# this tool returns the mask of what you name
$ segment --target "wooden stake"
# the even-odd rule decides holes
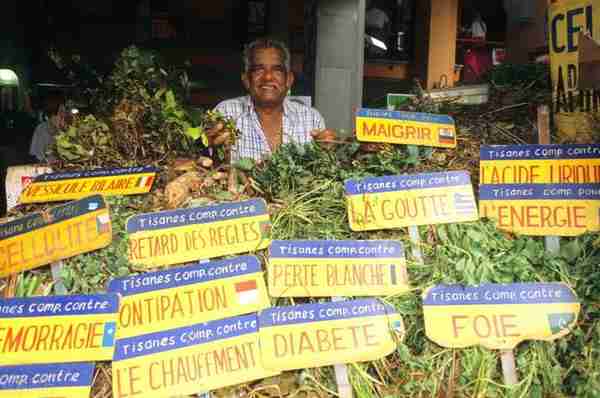
[[[348,370],[346,364],[338,364],[333,366],[334,368],[339,397],[344,398],[353,398],[353,390],[351,385],[349,381]],[[343,301],[344,297],[335,296],[337,297],[332,297],[332,301]]]
[[[504,382],[507,385],[514,385],[518,383],[518,377],[517,377],[515,360],[513,350],[501,350],[500,352],[501,360]]]
[[[412,254],[414,259],[419,265],[424,263],[420,245],[421,245],[421,241],[419,233],[418,226],[409,226],[408,229],[410,238],[412,245]]]
[[[551,143],[550,128],[550,116],[549,107],[546,105],[540,105],[537,109],[537,119],[538,139],[538,143],[543,145],[547,145]],[[558,254],[560,250],[560,238],[557,236],[545,236],[545,246],[547,251],[554,254]]]
[[[51,263],[51,270],[52,278],[54,282],[54,290],[60,295],[66,295],[67,291],[62,279],[60,275],[64,265],[62,261]]]

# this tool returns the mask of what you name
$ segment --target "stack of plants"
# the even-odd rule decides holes
[[[408,261],[410,293],[384,298],[402,315],[406,328],[405,338],[394,353],[381,360],[347,365],[355,394],[358,398],[431,397],[600,397],[600,241],[594,233],[562,241],[559,256],[545,252],[543,239],[519,236],[499,231],[492,222],[483,219],[477,222],[420,227],[425,263]],[[510,108],[462,108],[454,103],[435,107],[420,97],[408,109],[452,114],[457,119],[458,148],[409,151],[404,146],[366,145],[342,136],[335,145],[314,143],[302,146],[284,145],[264,163],[242,162],[232,168],[221,162],[227,154],[217,149],[215,159],[207,159],[203,150],[208,141],[206,132],[219,123],[229,123],[214,112],[196,115],[184,109],[172,82],[181,81],[132,49],[125,50],[111,77],[106,82],[103,105],[98,112],[78,119],[58,137],[55,150],[60,159],[54,166],[55,171],[152,164],[161,167],[159,179],[149,196],[109,197],[114,238],[110,247],[65,260],[61,277],[69,294],[104,292],[110,279],[145,271],[128,263],[125,220],[133,214],[173,207],[168,198],[169,184],[186,175],[196,183],[176,204],[179,208],[262,196],[270,206],[273,239],[395,239],[411,247],[405,228],[353,233],[349,228],[343,186],[345,179],[430,171],[469,170],[477,184],[479,145],[483,143],[515,143],[508,134],[486,134],[478,128],[485,123],[505,123],[492,117],[507,118],[521,106]],[[438,283],[478,284],[488,282],[499,283],[561,281],[574,288],[583,305],[578,324],[569,335],[554,342],[529,341],[520,344],[515,351],[520,383],[511,388],[503,384],[498,352],[481,348],[449,349],[436,345],[425,337],[421,296],[424,289]],[[213,392],[216,397],[271,397],[308,398],[336,396],[336,385],[331,367],[286,372],[279,376]],[[54,294],[51,272],[43,268],[18,275],[14,292],[17,296]],[[99,365],[93,390],[94,398],[111,396],[110,364]],[[535,121],[527,107],[520,116],[529,124]],[[36,210],[31,206],[18,208],[14,214]],[[290,304],[287,299],[273,299],[273,305]],[[533,143],[532,135],[520,139]]]

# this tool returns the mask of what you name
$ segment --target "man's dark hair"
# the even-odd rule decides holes
[[[247,73],[250,69],[256,50],[273,48],[279,51],[284,66],[287,72],[291,71],[290,58],[290,51],[284,43],[278,40],[270,38],[259,38],[246,45],[243,52],[244,70]]]
[[[65,94],[61,91],[57,90],[53,90],[46,93],[43,98],[42,108],[46,115],[53,115],[57,114],[59,110],[61,105],[65,104]]]

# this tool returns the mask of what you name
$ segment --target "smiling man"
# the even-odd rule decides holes
[[[244,158],[251,158],[258,161],[270,156],[280,145],[294,142],[300,144],[309,142],[314,138],[334,136],[332,130],[326,130],[323,118],[317,110],[289,99],[287,95],[294,81],[294,76],[290,68],[290,52],[283,43],[272,39],[259,39],[246,46],[243,56],[244,60],[244,71],[241,76],[242,82],[248,93],[247,96],[226,100],[218,104],[215,109],[224,115],[233,119],[242,134],[232,149],[232,162]]]

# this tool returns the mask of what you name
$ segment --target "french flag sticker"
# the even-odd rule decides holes
[[[142,176],[141,178],[140,176],[137,182],[137,187],[150,187],[152,186],[154,177],[152,176]]]
[[[249,280],[241,282],[235,284],[235,289],[237,296],[239,304],[253,304],[258,302],[259,298],[257,284],[256,280]]]

